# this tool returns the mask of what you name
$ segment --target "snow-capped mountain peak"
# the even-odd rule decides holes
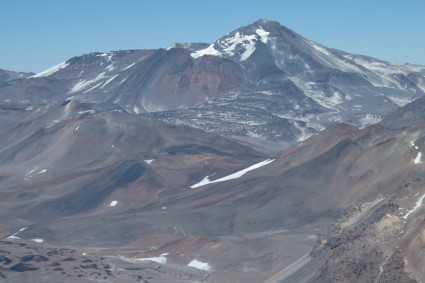
[[[260,20],[251,25],[241,28],[230,33],[226,36],[218,40],[214,43],[203,49],[192,52],[191,55],[194,58],[198,58],[207,55],[229,57],[237,57],[241,61],[245,61],[253,54],[256,49],[256,45],[259,41],[266,45],[270,40],[270,34],[272,33],[262,26],[262,24],[270,25],[268,21]]]
[[[362,55],[356,55],[330,48],[300,35],[276,22],[261,20],[237,29],[211,43],[175,43],[164,49],[100,52],[80,55],[25,80],[25,85],[18,88],[19,80],[1,85],[0,93],[8,97],[18,93],[34,105],[40,100],[56,99],[60,102],[73,95],[81,102],[116,104],[130,113],[149,116],[177,124],[184,124],[230,136],[253,137],[276,141],[300,141],[334,123],[347,123],[362,127],[379,122],[385,115],[418,98],[425,95],[425,67],[414,65],[398,65]]]
[[[257,34],[244,34],[238,31],[234,34],[225,38],[219,40],[204,49],[193,52],[191,55],[193,58],[197,58],[201,57],[205,55],[222,56],[239,56],[239,60],[243,61],[249,58],[255,50],[255,45],[257,41],[267,42],[267,34],[264,30],[260,30],[261,36]]]

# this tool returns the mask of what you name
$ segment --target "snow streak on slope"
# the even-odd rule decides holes
[[[39,73],[28,78],[37,78],[42,77],[49,76],[53,74],[61,69],[65,68],[70,64],[66,62],[63,62],[46,70]]]
[[[423,201],[425,197],[425,194],[421,196],[416,203],[414,208],[406,213],[403,217],[405,219],[407,219],[410,214],[412,213],[421,206]]]
[[[249,167],[239,171],[226,176],[215,180],[209,180],[209,176],[206,176],[203,180],[193,185],[189,187],[191,188],[195,188],[206,185],[214,183],[226,181],[239,178],[244,175],[248,172],[257,169],[266,165],[274,161],[274,159],[267,159],[267,160],[260,162]]]
[[[167,262],[167,257],[168,253],[163,253],[165,254],[162,254],[158,257],[142,258],[137,258],[133,260],[135,261],[149,261],[156,262],[162,264],[166,264]]]
[[[27,229],[27,227],[23,227],[25,228],[22,228],[17,232],[10,236],[5,239],[10,240],[20,239],[21,238],[17,237],[18,234],[23,231]]]
[[[97,82],[105,78],[105,72],[101,73],[93,79],[89,80],[82,80],[73,86],[69,93],[72,93],[84,90],[85,89]],[[100,85],[99,83],[98,85]]]

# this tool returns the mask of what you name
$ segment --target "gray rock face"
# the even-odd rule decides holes
[[[20,79],[28,77],[34,75],[34,73],[19,72],[15,72],[6,70],[0,69],[0,83],[3,82],[12,80],[16,79]]]
[[[390,128],[397,129],[413,125],[417,123],[424,122],[425,120],[425,114],[424,110],[425,106],[425,97],[422,97],[400,108],[394,112],[385,117],[385,118],[381,123],[385,126]]]
[[[165,49],[114,51],[106,53],[92,53],[73,58],[50,69],[25,79],[7,81],[0,83],[0,99],[7,100],[12,96],[24,103],[34,104],[51,101],[60,101],[74,97],[83,102],[115,104],[130,113],[144,115],[176,124],[183,124],[228,136],[247,138],[253,138],[289,144],[304,139],[334,123],[347,123],[363,127],[379,122],[387,114],[424,95],[425,87],[425,67],[416,65],[396,65],[366,56],[356,55],[329,48],[305,38],[275,22],[260,20],[252,24],[238,29],[210,44],[196,43],[175,43]]]

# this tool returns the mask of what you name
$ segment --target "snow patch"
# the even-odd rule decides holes
[[[6,238],[8,240],[21,239],[15,235],[17,234],[14,234]]]
[[[43,169],[41,170],[37,173],[36,174],[38,175],[43,174],[47,172],[47,169]]]
[[[61,69],[65,68],[70,64],[67,62],[63,62],[46,70],[36,74],[36,75],[31,76],[28,78],[37,78],[42,77],[49,76],[55,73]]]
[[[187,266],[195,268],[200,270],[209,271],[211,270],[211,265],[210,267],[209,263],[205,263],[195,259],[196,260],[192,260]]]
[[[170,45],[166,48],[166,50],[170,50],[174,48],[176,48],[177,45],[174,43]]]
[[[245,50],[240,57],[240,61],[243,61],[249,58],[255,50],[255,43],[258,39],[257,35],[244,35],[237,31],[234,37],[229,37],[223,40],[217,42],[224,48],[223,51],[228,55],[233,56],[235,51],[238,46],[242,46]]]
[[[81,91],[88,88],[88,87],[101,80],[105,78],[105,74],[104,72],[97,75],[94,79],[88,80],[81,80],[73,86],[69,93],[73,93]]]
[[[140,114],[142,111],[136,106],[135,107],[134,105],[133,110],[135,114]]]
[[[10,236],[5,239],[10,240],[20,239],[21,238],[17,237],[18,234],[23,231],[27,229],[27,227],[23,227],[25,228],[22,228],[17,232]]]
[[[108,84],[115,79],[118,75],[119,74],[115,75],[106,81],[100,88],[102,89]]]
[[[421,206],[423,201],[425,197],[425,194],[421,196],[416,203],[414,208],[406,213],[403,217],[405,219],[407,219],[410,214],[412,213]]]
[[[115,207],[116,206],[118,202],[115,200],[111,202],[109,206],[111,207]]]
[[[131,64],[122,70],[126,70],[134,66],[136,63],[133,63]]]
[[[156,159],[149,159],[147,160],[143,160],[148,164],[152,163],[152,162]]]
[[[419,151],[415,159],[414,160],[414,164],[422,164],[423,162],[421,161],[422,153],[420,152]]]
[[[37,243],[42,243],[45,241],[43,239],[36,238],[34,239],[31,240]]]
[[[28,176],[37,170],[38,170],[38,167],[37,166],[25,174],[26,178]]]
[[[205,176],[207,177],[204,177],[204,179],[197,183],[189,187],[191,188],[195,188],[203,186],[209,184],[213,183],[214,182],[209,180],[209,176]]]
[[[323,47],[313,43],[313,45],[312,43],[313,48],[322,53],[328,56],[332,56],[327,49]]]
[[[248,172],[257,169],[266,165],[274,161],[274,159],[268,159],[263,161],[246,168],[239,171],[226,176],[215,180],[209,180],[210,176],[206,176],[204,179],[197,183],[189,187],[191,188],[195,188],[203,186],[209,184],[226,181],[239,178],[246,174]]]
[[[269,39],[268,37],[270,33],[271,32],[268,32],[261,28],[256,30],[256,34],[260,36],[260,40],[265,44],[267,43]]]
[[[192,53],[191,52],[191,57],[196,58],[197,58],[201,57],[205,55],[220,56],[221,54],[219,51],[214,48],[214,44],[211,44],[211,45],[204,49],[196,51]]]
[[[241,55],[240,60],[240,61],[244,61],[250,57],[253,53],[255,50],[255,42],[250,42],[249,44],[245,45],[245,50],[246,48],[245,52]]]
[[[106,57],[107,61],[111,61],[113,56],[113,53],[104,53],[97,55],[100,57]],[[103,63],[99,64],[102,65],[103,65]]]
[[[92,110],[79,111],[78,114],[95,114],[96,111],[91,109]]]
[[[207,48],[190,53],[193,58],[197,58],[201,57],[205,55],[220,56],[224,54],[234,57],[236,49],[245,51],[241,52],[237,52],[240,54],[240,61],[243,61],[247,59],[252,55],[255,50],[255,44],[260,36],[260,40],[266,40],[267,36],[266,37],[266,32],[259,29],[258,30],[262,36],[256,34],[248,35],[244,35],[237,31],[233,37],[228,37],[222,40],[218,41],[214,44],[209,45]],[[221,52],[214,47],[215,44],[222,48]]]
[[[137,258],[133,260],[136,261],[149,261],[156,262],[162,264],[166,264],[167,262],[167,257],[168,253],[163,253],[158,257],[142,258]]]
[[[113,63],[107,67],[105,68],[109,71],[107,72],[111,72],[115,70],[117,68],[113,65],[115,64]]]
[[[99,83],[89,89],[83,92],[85,93],[89,92],[99,87],[102,83],[102,82]]]

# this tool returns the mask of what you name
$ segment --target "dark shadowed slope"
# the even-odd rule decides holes
[[[394,112],[388,115],[382,122],[382,124],[390,128],[397,129],[410,126],[420,122],[425,122],[425,98],[422,97],[408,104]]]

